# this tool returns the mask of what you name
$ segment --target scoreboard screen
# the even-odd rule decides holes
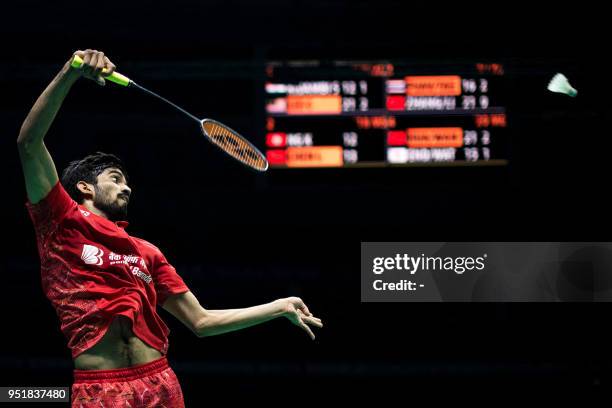
[[[265,88],[265,152],[271,168],[357,167],[479,165],[504,165],[508,163],[508,137],[505,98],[504,66],[497,63],[418,64],[405,62],[379,61],[375,62],[302,60],[267,62]]]

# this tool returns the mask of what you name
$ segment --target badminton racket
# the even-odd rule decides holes
[[[207,140],[235,159],[252,169],[262,172],[266,171],[268,167],[268,163],[264,155],[252,144],[245,138],[237,132],[225,125],[217,121],[208,118],[200,119],[167,99],[144,87],[138,84],[129,78],[117,72],[114,72],[110,75],[104,77],[105,79],[125,87],[135,88],[168,104],[198,123],[199,128]],[[75,55],[71,63],[71,67],[78,68],[82,67],[83,61],[81,57]],[[107,71],[105,68],[102,73]]]

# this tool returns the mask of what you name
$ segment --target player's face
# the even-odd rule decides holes
[[[98,175],[95,189],[94,206],[105,213],[111,221],[123,220],[127,219],[127,209],[131,192],[123,173],[118,168],[108,168]]]

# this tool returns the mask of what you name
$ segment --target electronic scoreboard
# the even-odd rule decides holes
[[[504,165],[508,163],[508,124],[505,105],[506,86],[503,65],[496,63],[417,63],[385,61],[379,62],[306,60],[269,62],[266,66],[265,99],[265,152],[271,168],[358,167],[469,165]]]

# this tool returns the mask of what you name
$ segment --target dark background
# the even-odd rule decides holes
[[[361,241],[609,241],[606,154],[610,103],[606,103],[605,26],[602,13],[587,7],[533,9],[533,4],[502,2],[448,5],[417,2],[312,0],[308,1],[175,1],[163,4],[83,5],[27,1],[4,7],[0,28],[2,51],[0,55],[0,148],[5,187],[1,199],[4,235],[0,265],[2,277],[0,371],[4,377],[0,385],[71,385],[73,365],[55,314],[41,291],[35,237],[24,203],[26,197],[15,143],[21,123],[37,97],[75,49],[102,49],[124,73],[202,117],[213,117],[250,136],[263,148],[264,115],[260,100],[265,59],[299,58],[348,59],[403,59],[448,62],[457,59],[505,63],[510,87],[508,115],[511,132],[511,165],[499,168],[427,168],[291,170],[255,174],[223,156],[201,138],[191,122],[160,103],[134,91],[109,84],[103,89],[84,79],[76,83],[45,140],[58,168],[95,150],[117,153],[127,162],[133,191],[129,232],[159,245],[205,307],[214,309],[244,307],[291,295],[301,296],[325,325],[313,343],[300,329],[283,320],[216,337],[198,339],[162,310],[162,316],[171,328],[169,360],[180,378],[188,406],[198,406],[215,396],[269,400],[280,398],[280,390],[295,390],[299,400],[321,392],[347,397],[396,390],[395,386],[454,384],[552,384],[585,385],[607,383],[609,364],[608,304],[585,303],[513,304],[366,304],[359,297],[359,253]],[[580,93],[575,99],[546,91],[546,83],[556,71],[565,73]],[[410,216],[395,216],[397,207]]]

